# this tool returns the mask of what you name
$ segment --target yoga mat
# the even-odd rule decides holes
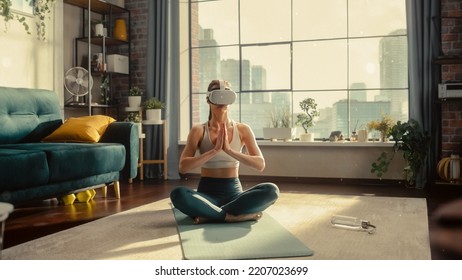
[[[249,259],[276,258],[283,258],[309,256],[313,255],[313,251],[269,215],[263,212],[263,217],[258,221],[251,221],[236,223],[222,223],[194,224],[192,219],[173,207],[184,258],[191,260],[204,260]]]

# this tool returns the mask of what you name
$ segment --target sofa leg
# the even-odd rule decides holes
[[[128,183],[132,184],[133,183],[133,179],[131,178],[129,178],[128,181]]]
[[[114,187],[115,195],[117,199],[120,199],[120,186],[119,181],[114,181]]]
[[[102,197],[105,198],[107,197],[107,185],[105,185],[105,186],[101,188],[102,193]]]

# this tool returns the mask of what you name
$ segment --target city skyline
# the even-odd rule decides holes
[[[230,81],[234,90],[239,94],[236,105],[232,105],[231,114],[254,127],[258,138],[261,134],[262,127],[270,123],[270,113],[277,107],[286,106],[291,113],[293,123],[301,110],[298,104],[303,98],[310,97],[315,99],[321,114],[312,130],[318,138],[327,138],[330,131],[339,130],[349,134],[353,129],[370,121],[380,119],[383,114],[389,114],[396,120],[407,120],[408,111],[407,70],[407,43],[406,30],[401,18],[389,20],[390,26],[378,28],[386,29],[394,26],[401,27],[380,36],[348,38],[342,37],[317,40],[293,41],[286,42],[282,37],[280,42],[265,43],[267,35],[259,34],[255,39],[248,37],[248,30],[242,33],[240,42],[247,40],[255,40],[256,44],[234,44],[235,33],[221,31],[234,29],[238,12],[236,7],[230,10],[230,16],[224,17],[223,21],[213,22],[217,15],[206,12],[217,6],[208,4],[200,5],[202,9],[198,18],[198,35],[193,43],[193,56],[199,58],[199,63],[194,67],[200,82],[193,84],[193,94],[204,93],[210,80],[220,78]],[[352,21],[358,33],[377,32],[359,21]],[[207,105],[199,98],[199,119],[204,121],[208,114]],[[398,1],[390,1],[387,14],[400,9]],[[206,26],[212,24],[220,26],[219,31],[212,28],[202,28],[202,23]],[[218,1],[221,8],[230,5],[232,1]],[[249,22],[241,19],[241,30],[248,28]],[[294,15],[294,22],[306,11],[297,11]],[[242,10],[239,17],[249,19],[247,14]],[[244,2],[246,6],[252,1],[241,1],[241,9]],[[355,1],[355,10],[359,8],[358,2],[369,1]],[[287,13],[287,7],[283,6],[282,14]],[[274,30],[274,34],[284,34],[277,30]],[[306,2],[294,1],[304,6]],[[334,16],[341,15],[341,8]],[[270,5],[277,5],[273,0]],[[297,33],[294,27],[294,37]]]

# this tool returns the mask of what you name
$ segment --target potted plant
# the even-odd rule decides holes
[[[407,165],[405,166],[403,171],[405,180],[408,185],[412,186],[416,184],[416,179],[419,173],[423,171],[422,168],[426,159],[430,145],[430,137],[428,132],[422,130],[418,122],[412,118],[407,122],[398,121],[391,129],[390,133],[394,142],[391,155],[387,152],[382,152],[378,159],[372,164],[371,173],[375,173],[380,179],[388,170],[388,166],[393,159],[396,152],[401,151],[403,152],[403,157]]]
[[[142,106],[146,111],[146,119],[149,120],[154,120],[156,121],[161,120],[161,109],[165,109],[165,103],[161,101],[156,97],[153,97],[148,99],[143,102]]]
[[[104,72],[101,76],[101,83],[100,87],[101,91],[101,100],[103,104],[110,104],[111,100],[110,99],[110,80],[107,74],[105,73]]]
[[[137,108],[141,106],[141,98],[144,93],[143,92],[139,87],[135,86],[129,90],[128,103],[129,107],[132,108]]]
[[[313,126],[314,124],[314,118],[320,115],[320,113],[317,109],[317,104],[313,98],[307,98],[299,102],[300,107],[304,113],[297,114],[297,118],[296,125],[301,125],[305,132],[305,133],[300,135],[300,141],[306,141],[311,142],[315,139],[313,139],[313,135],[309,132],[309,128]]]
[[[380,121],[377,120],[369,122],[367,125],[368,130],[374,130],[379,132],[380,134],[380,141],[383,142],[387,142],[391,134],[392,128],[395,124],[395,122],[392,118],[392,117],[386,114],[385,113]]]
[[[271,113],[271,124],[267,127],[263,127],[263,135],[265,139],[269,139],[272,141],[277,141],[278,139],[282,139],[285,141],[289,141],[293,139],[295,135],[295,129],[290,127],[291,120],[290,115],[288,108],[285,108],[281,110],[273,110]]]

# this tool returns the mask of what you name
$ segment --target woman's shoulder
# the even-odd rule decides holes
[[[238,129],[241,130],[241,129],[244,130],[251,130],[250,126],[248,124],[240,122],[234,121]]]
[[[203,134],[205,126],[205,124],[197,124],[195,125],[191,128],[190,133],[194,134],[198,133]]]
[[[241,139],[247,138],[245,137],[247,136],[251,136],[253,135],[253,131],[251,127],[248,124],[239,122],[235,122],[235,123],[240,135],[241,135]]]

